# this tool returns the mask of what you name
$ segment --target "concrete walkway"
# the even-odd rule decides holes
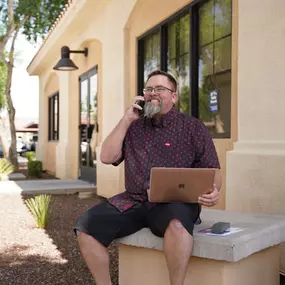
[[[79,192],[81,193],[88,192],[92,192],[96,193],[96,186],[84,181],[78,180],[62,180],[53,179],[49,180],[36,180],[14,181],[0,181],[0,194],[34,194],[32,195],[39,194],[74,194]]]

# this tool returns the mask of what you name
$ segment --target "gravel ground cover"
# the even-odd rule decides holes
[[[23,200],[30,197],[22,197],[19,195],[0,195],[0,215],[1,219],[0,232],[0,285],[36,285],[45,284],[54,285],[58,284],[79,285],[90,285],[95,283],[82,258],[79,249],[76,237],[72,229],[79,215],[94,205],[100,202],[99,198],[95,196],[87,199],[79,199],[77,195],[53,195],[51,202],[51,211],[50,222],[46,230],[36,228],[35,221],[25,204]],[[109,247],[110,255],[110,268],[113,284],[118,285],[118,259],[117,248],[114,244]]]

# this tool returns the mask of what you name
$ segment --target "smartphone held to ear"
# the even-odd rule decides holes
[[[139,110],[138,108],[139,115],[142,117],[144,114],[144,109],[145,101],[142,101],[140,100],[135,103],[140,106],[141,108],[142,106],[142,110]]]

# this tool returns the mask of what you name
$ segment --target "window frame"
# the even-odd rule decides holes
[[[59,141],[59,128],[60,130],[59,121],[59,103],[60,105],[59,98],[59,91],[56,91],[56,92],[49,96],[48,99],[48,141]],[[55,121],[55,110],[54,106],[55,102],[55,99],[57,99],[57,117]],[[55,128],[55,124],[57,124],[57,132],[56,134]]]
[[[168,25],[189,13],[190,17],[189,26],[190,24],[189,31],[190,42],[189,49],[190,70],[189,75],[190,88],[189,95],[191,99],[190,105],[191,115],[192,116],[199,119],[199,57],[200,51],[199,32],[199,10],[201,6],[211,0],[193,0],[193,1],[160,23],[137,38],[137,49],[138,53],[137,60],[137,88],[138,94],[142,94],[144,86],[144,39],[148,36],[159,31],[160,35],[160,69],[167,72],[168,65],[167,64],[168,38]],[[214,134],[214,138],[231,138],[231,131],[223,134]],[[230,36],[232,37],[232,28],[231,32],[222,38]],[[231,14],[233,9],[231,4]],[[217,40],[213,39],[213,43]],[[228,70],[232,71],[232,67]]]
[[[82,74],[78,77],[79,87],[79,112],[78,123],[80,127],[81,121],[81,117],[80,119],[81,113],[81,83],[87,80],[88,88],[87,93],[88,91],[88,100],[90,100],[90,79],[93,75],[97,74],[97,87],[99,92],[99,79],[98,64],[97,64]],[[97,120],[96,126],[96,130],[99,134],[99,123]],[[97,102],[97,109],[98,107],[98,97],[96,98]],[[97,118],[98,120],[98,117]]]

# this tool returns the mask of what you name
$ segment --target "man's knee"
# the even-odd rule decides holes
[[[76,230],[76,228],[74,231],[76,235],[78,238],[78,239],[87,238],[87,236],[90,236],[88,234],[80,230]]]
[[[81,243],[85,243],[91,240],[92,239],[94,238],[90,235],[80,230],[75,230],[75,231],[77,238],[78,241],[81,245]]]
[[[177,219],[172,219],[169,223],[167,228],[166,231],[170,231],[173,234],[178,234],[185,233],[189,234],[187,230],[185,228],[181,221]]]

